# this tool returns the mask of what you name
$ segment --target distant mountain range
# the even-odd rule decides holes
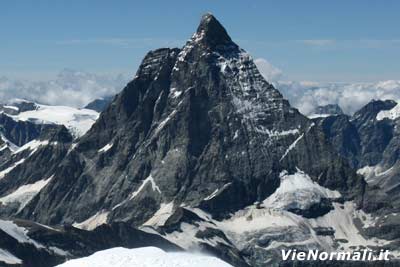
[[[100,112],[104,111],[112,101],[113,100],[113,96],[105,96],[105,97],[93,100],[88,104],[84,107],[87,109],[96,110],[94,111]]]
[[[281,249],[340,251],[353,251],[367,247],[373,249],[389,249],[395,259],[400,256],[399,188],[400,112],[397,103],[391,100],[373,100],[352,115],[343,114],[338,106],[321,106],[313,113],[324,116],[307,117],[294,108],[273,85],[264,79],[250,55],[233,42],[225,29],[213,15],[205,14],[197,30],[182,48],[163,48],[151,51],[145,56],[134,78],[117,96],[95,100],[83,109],[38,104],[26,101],[15,101],[2,105],[0,119],[2,138],[0,145],[0,233],[0,261],[7,266],[53,266],[69,259],[86,256],[96,251],[118,246],[133,248],[148,246],[158,247],[168,251],[195,250],[214,255],[236,267],[299,266],[297,262],[282,262]],[[338,266],[336,262],[308,262],[300,266]],[[368,266],[364,263],[347,262],[339,266]]]

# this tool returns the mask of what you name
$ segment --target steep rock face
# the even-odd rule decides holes
[[[28,101],[19,100],[3,107],[3,111],[0,115],[0,129],[1,135],[0,158],[0,214],[9,216],[14,215],[20,211],[48,181],[59,163],[64,157],[68,148],[72,141],[72,137],[66,128],[62,125],[43,123],[27,120],[19,120],[14,117],[22,112],[35,110],[37,105]],[[10,110],[15,112],[10,114]]]
[[[4,113],[12,115],[16,115],[22,112],[34,110],[38,107],[37,106],[35,103],[28,101],[27,101],[20,99],[15,99],[17,100],[13,100],[6,104],[0,104],[0,111],[4,112]]]
[[[358,168],[361,155],[361,142],[358,130],[356,126],[350,121],[351,118],[347,115],[335,115],[333,116],[321,117],[314,119],[314,122],[320,126],[323,131],[325,135],[333,146],[339,153],[341,155],[347,159],[350,165],[354,168]]]
[[[339,105],[335,104],[330,104],[322,106],[317,106],[315,110],[314,109],[314,114],[325,115],[340,115],[344,114],[343,111]]]
[[[50,131],[59,127],[59,125],[47,124],[37,124],[32,122],[26,121],[17,121],[7,115],[3,113],[0,113],[0,131],[5,139],[17,146],[22,146],[27,143],[33,140],[38,138],[42,132]]]
[[[8,158],[0,165],[0,214],[3,216],[16,216],[34,197],[51,180],[58,166],[67,153],[72,141],[72,137],[64,126],[58,126],[53,129],[42,132],[39,138],[31,141],[9,154]]]
[[[379,120],[376,118],[381,111],[389,110],[396,106],[396,102],[389,100],[384,101],[378,100],[373,100],[364,107],[355,113],[352,117],[345,115],[338,115],[315,118],[314,120],[322,129],[325,135],[334,146],[338,152],[350,162],[351,166],[358,169],[367,166],[375,166],[386,157],[389,164],[393,164],[397,157],[394,151],[390,152],[393,147],[389,145],[395,136],[395,122],[389,119]]]
[[[359,173],[363,174],[371,187],[374,187],[374,193],[368,194],[375,200],[371,203],[367,202],[369,208],[376,216],[376,222],[372,227],[368,229],[367,233],[371,235],[379,236],[386,239],[393,240],[393,243],[399,242],[400,234],[400,222],[398,214],[400,210],[400,198],[398,193],[400,189],[400,163],[399,159],[400,151],[400,134],[399,130],[400,122],[398,116],[389,117],[381,116],[394,111],[399,107],[394,101],[386,101],[380,104],[384,107],[377,114],[375,118],[368,123],[364,123],[361,129],[367,149],[365,149],[368,153],[364,165],[360,166]]]
[[[392,240],[392,244],[396,243],[399,237],[399,226],[397,213],[400,209],[400,199],[398,196],[400,185],[400,174],[399,155],[400,143],[399,120],[394,111],[397,107],[397,103],[390,100],[373,100],[357,112],[352,117],[344,116],[331,116],[324,118],[320,118],[313,120],[324,129],[325,136],[332,142],[339,153],[349,161],[354,168],[358,169],[358,173],[362,174],[368,183],[365,196],[363,202],[363,209],[371,213],[375,221],[374,224],[370,225],[365,232],[368,236],[377,236],[385,239]],[[393,116],[384,116],[386,113]]]
[[[387,148],[389,143],[393,136],[393,122],[389,120],[377,120],[378,113],[385,110],[389,110],[396,106],[396,102],[388,100],[384,101],[376,100],[378,101],[372,101],[352,116],[352,122],[357,128],[359,132],[362,150],[361,155],[360,166],[370,165],[370,166],[378,164],[382,159],[383,152]]]

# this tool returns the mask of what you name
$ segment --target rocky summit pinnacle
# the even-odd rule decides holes
[[[196,35],[202,39],[206,45],[207,44],[210,48],[218,47],[216,46],[220,45],[226,45],[232,43],[232,41],[230,37],[225,29],[221,24],[211,13],[206,13],[208,14],[203,15],[200,23],[197,30]]]

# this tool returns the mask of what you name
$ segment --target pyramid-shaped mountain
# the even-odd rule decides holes
[[[249,54],[236,45],[215,17],[207,13],[202,19],[197,31],[182,49],[160,49],[147,53],[135,77],[102,114],[91,130],[72,147],[68,155],[55,173],[51,182],[23,212],[23,216],[50,224],[83,221],[100,212],[107,215],[108,220],[129,220],[139,225],[147,221],[163,206],[171,208],[182,205],[201,207],[216,216],[222,217],[229,213],[266,198],[275,191],[280,182],[279,175],[282,170],[294,171],[298,168],[313,176],[323,186],[342,192],[345,197],[353,198],[362,187],[362,183],[336,155],[311,122],[290,105],[274,87],[262,78]]]
[[[362,204],[365,182],[333,148],[317,125],[294,109],[275,87],[266,81],[259,72],[250,55],[233,42],[224,28],[212,14],[206,14],[202,18],[198,29],[182,48],[164,48],[148,52],[143,60],[134,78],[114,99],[88,132],[69,146],[60,163],[51,167],[54,172],[47,184],[31,201],[10,215],[49,224],[73,224],[78,227],[89,228],[111,221],[123,221],[137,227],[149,226],[161,229],[163,235],[175,231],[174,226],[185,232],[180,223],[200,227],[195,221],[212,224],[215,231],[202,232],[193,239],[220,238],[219,249],[229,247],[232,254],[237,255],[237,260],[243,257],[237,243],[217,229],[218,223],[210,220],[222,221],[254,204],[261,212],[264,206],[273,205],[300,218],[315,218],[325,215],[336,207],[336,203],[352,200],[359,208]],[[307,188],[296,203],[286,194],[293,184],[301,188]],[[13,179],[23,181],[28,174],[22,170]]]

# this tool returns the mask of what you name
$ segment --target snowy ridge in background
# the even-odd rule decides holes
[[[400,105],[396,105],[395,107],[390,110],[384,111],[379,112],[377,116],[377,120],[382,120],[386,118],[393,120],[394,120],[400,117]]]
[[[50,123],[65,125],[70,131],[73,135],[77,137],[81,136],[89,130],[93,123],[98,119],[99,113],[93,110],[85,109],[79,109],[71,107],[65,106],[56,106],[42,105],[36,104],[38,109],[22,112],[17,115],[9,115],[16,120],[26,121],[27,120],[32,121],[39,124]]]

